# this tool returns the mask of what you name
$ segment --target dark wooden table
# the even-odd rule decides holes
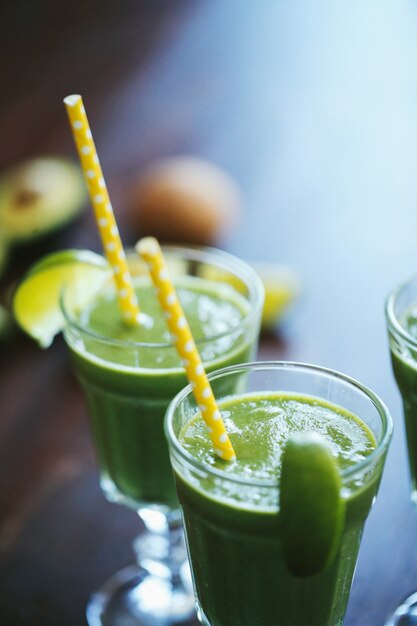
[[[206,157],[228,169],[240,184],[245,200],[242,220],[223,247],[242,257],[288,263],[300,273],[304,286],[301,300],[278,334],[262,338],[259,356],[314,362],[346,372],[377,391],[392,410],[396,430],[379,496],[367,523],[345,626],[378,626],[402,598],[417,587],[417,515],[410,503],[400,400],[391,375],[383,317],[384,296],[393,285],[417,269],[417,5],[410,1],[395,3],[278,2],[239,0],[143,0],[66,2],[49,0],[35,3],[2,3],[0,71],[0,168],[4,168],[24,158],[43,153],[75,154],[61,99],[70,92],[83,93],[125,243],[133,243],[137,237],[127,210],[126,190],[140,167],[161,155],[190,153]],[[65,347],[59,338],[49,351],[42,351],[18,333],[0,346],[0,625],[84,625],[84,607],[90,593],[116,570],[131,561],[130,541],[139,529],[135,514],[106,502],[100,493],[82,394],[71,374]],[[71,228],[36,248],[15,249],[2,284],[2,293],[40,253],[68,246],[100,248],[90,211]]]

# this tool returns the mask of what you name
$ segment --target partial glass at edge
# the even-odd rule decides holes
[[[388,297],[386,305],[386,316],[392,367],[396,382],[402,397],[407,440],[411,485],[411,500],[417,507],[417,338],[412,336],[403,325],[404,317],[413,305],[417,308],[417,275],[400,286]]]
[[[182,528],[166,440],[163,431],[163,419],[168,404],[187,381],[173,344],[142,344],[103,338],[83,328],[67,306],[64,293],[63,310],[66,321],[64,336],[71,353],[74,369],[85,393],[100,472],[102,489],[109,500],[132,507],[137,510],[148,531],[140,536],[134,545],[141,568],[135,572],[129,571],[116,576],[93,598],[88,611],[88,619],[91,626],[98,624],[167,624],[189,623],[180,618],[180,612],[189,616],[193,601],[186,602],[186,592],[174,602],[167,589],[174,579],[187,586]],[[200,352],[208,355],[216,348],[216,357],[206,363],[208,370],[250,359],[256,350],[263,299],[262,284],[253,270],[245,263],[229,254],[213,249],[184,248],[171,246],[163,249],[172,276],[185,275],[195,276],[233,285],[248,303],[248,313],[237,327],[223,334],[197,343]],[[146,269],[133,254],[131,269],[133,276],[139,274],[142,280],[148,280]],[[177,365],[169,368],[158,367],[158,359],[162,355]],[[128,593],[127,609],[123,606],[121,587]],[[152,585],[155,579],[163,580],[163,588],[155,589]],[[143,584],[144,572],[151,574],[147,587]],[[141,367],[144,360],[152,362],[152,366]],[[140,594],[137,582],[142,582]],[[140,602],[145,608],[139,610]]]
[[[288,626],[338,626],[343,623],[364,523],[377,491],[392,431],[392,420],[386,408],[378,397],[359,383],[339,373],[309,365],[281,362],[264,362],[227,368],[211,375],[210,380],[218,401],[232,393],[256,392],[276,390],[318,397],[358,415],[371,429],[377,441],[377,449],[365,460],[342,473],[343,491],[347,507],[346,521],[340,551],[333,564],[325,572],[310,578],[296,578],[289,574],[281,556],[279,530],[276,515],[278,511],[278,482],[233,478],[197,461],[180,446],[177,437],[182,428],[196,412],[196,406],[189,387],[178,394],[169,407],[165,424],[180,502],[182,506],[188,547],[200,621],[206,626],[268,626],[274,623],[284,623]],[[222,502],[220,496],[207,497],[201,486],[205,478],[227,483],[228,503]],[[256,508],[259,498],[276,503],[273,511]],[[251,508],[245,508],[249,501]]]
[[[385,311],[393,373],[402,398],[407,442],[411,489],[411,500],[414,506],[417,507],[417,338],[412,336],[404,325],[405,317],[412,307],[417,308],[417,276],[414,276],[396,288],[388,297],[386,302]],[[417,626],[417,593],[414,593],[401,604],[387,622],[385,626]]]

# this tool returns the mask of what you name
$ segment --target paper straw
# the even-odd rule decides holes
[[[81,95],[71,95],[66,97],[64,101],[84,174],[106,257],[113,270],[117,291],[119,304],[123,320],[127,323],[133,325],[138,324],[140,311],[119,233],[112,207],[86,114]]]
[[[158,241],[152,237],[142,238],[134,248],[147,264],[162,308],[179,354],[182,360],[188,379],[192,386],[194,395],[204,420],[207,426],[217,455],[221,458],[228,461],[235,460],[236,456],[223,421],[187,321],[169,275]]]

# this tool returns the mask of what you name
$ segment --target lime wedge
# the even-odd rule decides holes
[[[288,265],[280,264],[257,262],[253,262],[253,267],[260,277],[264,287],[265,293],[265,297],[262,318],[262,328],[265,330],[272,330],[280,321],[288,309],[299,296],[301,291],[301,281],[296,271]]]
[[[251,265],[258,275],[263,285],[265,294],[264,304],[261,319],[262,329],[266,331],[271,331],[277,326],[290,307],[296,300],[299,296],[301,292],[301,281],[297,272],[290,266],[283,264],[263,262],[252,262]],[[233,274],[219,268],[207,266],[201,269],[201,275],[205,278],[216,281],[227,282],[239,293],[245,294],[247,291],[245,284],[242,280]]]
[[[13,294],[13,312],[16,320],[22,329],[38,342],[41,347],[46,348],[51,344],[56,334],[61,331],[64,325],[64,318],[60,308],[60,299],[63,289],[67,289],[66,298],[74,309],[87,303],[108,278],[110,274],[110,269],[106,260],[101,256],[90,251],[71,249],[50,254],[43,258],[30,268],[26,275],[19,284]]]
[[[296,576],[309,576],[319,573],[331,564],[338,550],[344,523],[345,504],[341,496],[341,479],[336,460],[324,438],[314,433],[296,433],[288,439],[283,456],[280,492],[280,519],[284,558],[290,571]]]

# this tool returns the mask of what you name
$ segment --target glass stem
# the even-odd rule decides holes
[[[138,514],[145,526],[145,532],[141,533],[134,542],[134,548],[139,565],[152,575],[160,578],[171,579],[174,586],[182,574],[182,569],[187,558],[181,516],[178,510],[173,511],[166,507],[140,507]]]

